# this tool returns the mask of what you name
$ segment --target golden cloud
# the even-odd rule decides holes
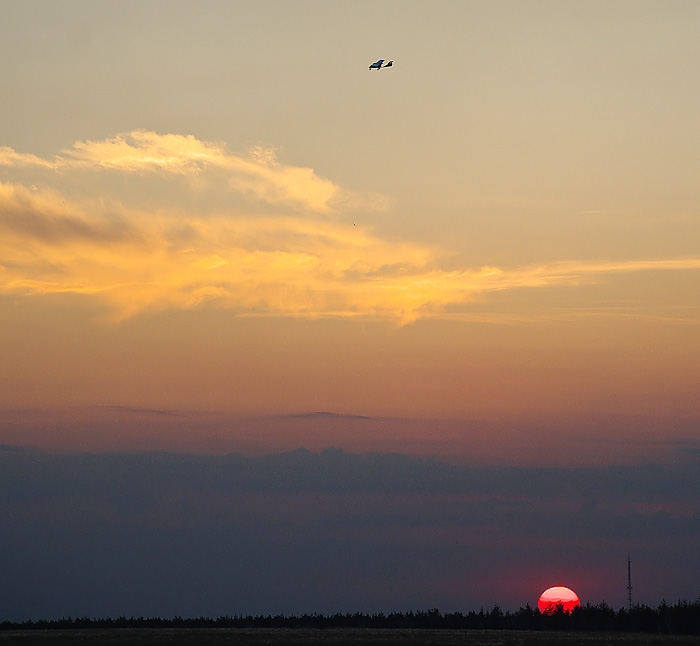
[[[108,303],[117,318],[130,317],[146,310],[211,306],[229,308],[243,315],[378,317],[404,322],[441,314],[447,308],[495,291],[578,284],[604,274],[649,270],[700,269],[699,258],[600,263],[567,262],[507,269],[492,267],[447,271],[440,264],[449,255],[435,247],[381,238],[365,227],[355,227],[340,211],[342,189],[308,169],[281,164],[271,150],[258,149],[246,156],[230,155],[222,144],[202,142],[193,137],[137,131],[101,141],[77,142],[73,148],[49,160],[0,148],[0,165],[30,174],[23,182],[0,184],[0,292],[20,294],[81,293]],[[216,207],[205,208],[195,199],[189,207],[165,203],[159,209],[129,206],[121,183],[111,196],[98,199],[77,192],[70,177],[87,169],[91,172],[170,177],[182,191],[181,177],[198,178],[230,196],[245,196],[249,204],[245,209],[218,201]],[[53,186],[35,187],[41,183],[31,170],[50,173]],[[273,215],[255,204],[273,204],[279,210]],[[200,191],[192,185],[183,190]]]
[[[312,169],[289,166],[279,163],[273,150],[260,147],[253,148],[247,157],[227,153],[223,144],[199,141],[195,137],[172,134],[161,135],[146,130],[138,130],[101,141],[76,142],[73,147],[48,160],[29,154],[21,154],[8,147],[0,148],[0,165],[19,167],[36,167],[58,171],[98,169],[135,173],[155,172],[191,176],[213,169],[220,169],[228,173],[228,180],[233,190],[250,194],[257,199],[283,205],[309,209],[319,212],[330,211],[330,202],[339,199],[339,189],[331,181],[318,177]]]

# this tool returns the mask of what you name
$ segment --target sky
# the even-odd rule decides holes
[[[15,565],[16,586],[0,602],[0,619],[62,614],[294,612],[373,610],[531,603],[549,585],[571,586],[583,600],[623,603],[626,583],[610,573],[631,551],[645,583],[640,602],[700,595],[680,557],[697,549],[698,503],[686,495],[700,465],[700,188],[700,89],[698,82],[700,5],[680,0],[363,2],[0,1],[0,443],[9,466],[3,510],[19,528],[3,558],[10,563],[31,562],[33,530],[38,558],[30,576]],[[290,456],[287,470],[304,469],[300,456],[324,465],[333,446],[355,467],[373,455],[376,484],[358,489],[355,480],[303,488],[280,476],[278,487],[201,487],[201,473],[243,463],[250,473],[278,468],[273,456]],[[214,562],[199,554],[201,570],[164,571],[192,549],[225,557],[225,538],[241,539],[231,557],[265,565],[260,581],[242,571],[242,591],[224,595],[220,573],[208,601],[198,592]],[[77,567],[81,551],[61,542],[68,535],[75,545],[94,545],[93,566],[110,565],[116,575],[159,554],[161,587],[171,600],[150,606],[137,593],[144,580],[135,574],[81,596],[91,566]],[[472,469],[494,487],[474,491],[470,483],[423,491],[385,488],[394,473],[420,473],[428,460],[437,470]],[[584,488],[550,497],[528,485],[556,472]],[[172,475],[153,483],[142,473],[156,454],[166,475],[190,463],[177,487]],[[168,517],[151,523],[147,511],[158,495],[172,502]],[[303,609],[292,601],[295,582],[310,578]],[[627,521],[599,520],[606,487],[615,489],[604,512]],[[541,523],[557,528],[546,542],[533,527]],[[618,480],[632,469],[637,485],[618,489]],[[492,515],[469,517],[476,498]],[[121,506],[139,496],[125,472],[142,488],[145,502]],[[379,58],[395,61],[390,69],[367,70]],[[511,535],[504,509],[523,522]],[[403,540],[402,523],[426,528]],[[493,583],[483,563],[497,563]],[[343,576],[331,587],[329,571]]]

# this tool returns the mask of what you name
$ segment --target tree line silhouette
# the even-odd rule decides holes
[[[147,628],[250,628],[351,629],[442,629],[459,630],[463,629],[496,630],[618,632],[634,632],[687,635],[700,635],[700,599],[694,602],[680,601],[672,605],[663,601],[657,608],[641,605],[615,610],[604,602],[595,605],[585,604],[568,613],[561,604],[544,613],[528,604],[516,611],[504,611],[496,604],[490,610],[444,613],[435,608],[425,611],[365,614],[361,613],[307,614],[300,616],[277,615],[239,616],[224,616],[217,618],[184,618],[177,616],[171,619],[135,617],[101,618],[70,618],[18,622],[0,621],[0,630]]]

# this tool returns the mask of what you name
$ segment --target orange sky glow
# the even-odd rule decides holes
[[[633,559],[635,600],[697,599],[700,459],[700,40],[700,3],[683,0],[523,0],[184,1],[0,0],[0,522],[14,530],[0,534],[0,620],[73,616],[210,616],[293,613],[519,608],[556,582],[571,585],[585,602],[627,603],[626,555]],[[367,70],[378,58],[395,61],[389,69]]]
[[[430,448],[420,436],[440,427],[447,451],[488,453],[488,435],[501,437],[504,460],[509,446],[552,446],[582,435],[614,436],[629,449],[636,431],[648,442],[686,442],[700,414],[700,321],[696,151],[687,142],[700,141],[694,113],[673,107],[700,102],[697,92],[671,81],[687,66],[687,50],[698,46],[676,13],[657,14],[652,3],[639,12],[639,30],[627,29],[620,50],[617,12],[571,7],[552,13],[511,7],[515,23],[501,21],[497,10],[447,3],[434,30],[456,43],[449,58],[424,51],[408,36],[417,25],[408,14],[398,18],[405,28],[389,41],[398,63],[384,74],[364,75],[365,47],[348,41],[331,77],[308,66],[304,49],[287,46],[285,56],[261,55],[255,71],[209,59],[214,71],[235,76],[224,83],[198,72],[167,42],[169,65],[141,69],[138,51],[123,53],[123,65],[134,70],[128,105],[106,85],[97,87],[102,109],[84,108],[82,121],[67,117],[58,131],[25,107],[39,78],[61,112],[69,96],[37,67],[42,59],[77,97],[88,97],[84,78],[101,79],[77,63],[88,50],[101,61],[127,29],[118,23],[110,32],[97,9],[77,22],[68,14],[57,16],[72,38],[54,41],[58,67],[22,40],[21,19],[6,46],[25,52],[24,73],[3,112],[8,128],[0,142],[0,321],[3,327],[0,402],[5,415],[30,420],[57,410],[54,428],[64,428],[65,410],[94,425],[105,448],[119,443],[108,411],[168,411],[200,419],[184,433],[172,417],[170,435],[144,413],[133,413],[156,444],[171,436],[173,446],[201,451],[341,442],[345,446]],[[675,37],[657,66],[642,63],[650,47],[640,26],[660,21]],[[293,422],[290,436],[279,416],[313,412],[337,414],[326,434]],[[15,432],[55,447],[69,442],[66,430],[52,435],[45,424],[22,422]],[[203,86],[175,102],[175,68]],[[454,32],[450,15],[487,27],[468,40]],[[360,442],[355,431],[356,418],[372,418],[383,430]],[[568,39],[540,39],[540,22],[567,25]],[[659,95],[643,103],[631,78],[659,85]],[[216,443],[202,430],[209,413],[224,416]],[[242,55],[228,37],[217,45],[228,62]],[[243,419],[260,421],[251,435],[230,430]],[[277,101],[275,91],[291,92],[305,108]],[[487,62],[479,52],[497,42],[497,56]],[[609,69],[596,62],[603,51],[616,63]],[[529,65],[517,62],[520,51],[530,51]],[[104,60],[106,78],[119,74]],[[638,59],[618,55],[636,48]],[[164,93],[147,91],[157,80]]]

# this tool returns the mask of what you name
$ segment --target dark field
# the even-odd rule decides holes
[[[679,646],[697,646],[700,642],[697,636],[670,636],[612,633],[574,633],[464,630],[417,630],[333,629],[317,630],[291,629],[139,629],[40,630],[0,632],[0,646],[7,644],[60,646],[69,645],[127,644],[131,645],[154,644],[185,646],[206,645],[271,646],[293,645],[376,646],[531,646],[542,644],[548,646],[593,646],[633,644],[643,646],[660,646],[664,644]]]

